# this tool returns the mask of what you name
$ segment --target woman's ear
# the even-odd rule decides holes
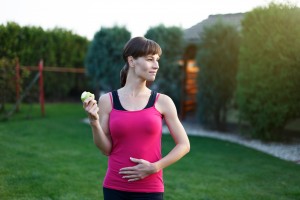
[[[127,61],[130,67],[134,67],[135,66],[134,63],[134,58],[132,56],[128,56],[127,59]]]

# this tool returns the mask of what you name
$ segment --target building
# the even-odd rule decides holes
[[[200,68],[196,63],[197,44],[201,39],[200,35],[204,30],[205,27],[210,26],[214,24],[219,21],[221,21],[226,24],[229,24],[235,26],[240,30],[242,26],[241,22],[245,14],[243,13],[237,13],[235,14],[225,14],[211,15],[206,19],[191,27],[185,30],[184,31],[184,39],[187,45],[186,44],[185,50],[181,64],[184,76],[182,83],[181,93],[180,110],[180,118],[185,120],[187,114],[195,112],[197,104],[196,98],[198,89],[197,87],[197,76],[200,70]]]

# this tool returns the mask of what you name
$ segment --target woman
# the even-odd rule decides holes
[[[89,117],[95,143],[102,153],[108,156],[108,167],[103,186],[104,200],[139,199],[144,199],[159,200],[163,199],[164,187],[162,173],[163,169],[177,161],[190,151],[190,145],[187,135],[181,123],[178,118],[176,108],[171,98],[166,95],[157,93],[149,89],[146,85],[147,81],[154,81],[159,67],[158,61],[162,53],[159,45],[154,41],[141,37],[135,37],[128,41],[123,50],[123,58],[126,64],[121,71],[121,88],[115,91],[105,94],[100,97],[97,106],[97,101],[90,97],[83,102],[83,106]],[[176,145],[166,156],[162,158],[161,151],[162,119],[164,119],[174,140]]]

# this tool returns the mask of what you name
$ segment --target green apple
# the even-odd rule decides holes
[[[93,94],[89,92],[84,91],[81,95],[81,99],[83,103],[88,97],[93,97],[94,99],[94,94]]]

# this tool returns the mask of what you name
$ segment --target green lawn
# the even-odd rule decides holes
[[[89,126],[81,122],[85,114],[80,104],[47,104],[46,109],[47,117],[39,118],[39,107],[35,106],[30,109],[22,106],[19,114],[7,122],[0,122],[0,200],[15,199],[34,199],[38,200],[63,199],[67,200],[102,199],[102,182],[107,165],[107,160],[94,146]],[[248,200],[300,199],[300,165],[278,159],[268,155],[233,143],[207,138],[190,136],[191,152],[184,158],[177,163],[164,170],[165,188],[165,200]],[[164,154],[172,148],[173,142],[171,136],[163,135],[163,150]],[[31,119],[26,118],[31,115]]]

